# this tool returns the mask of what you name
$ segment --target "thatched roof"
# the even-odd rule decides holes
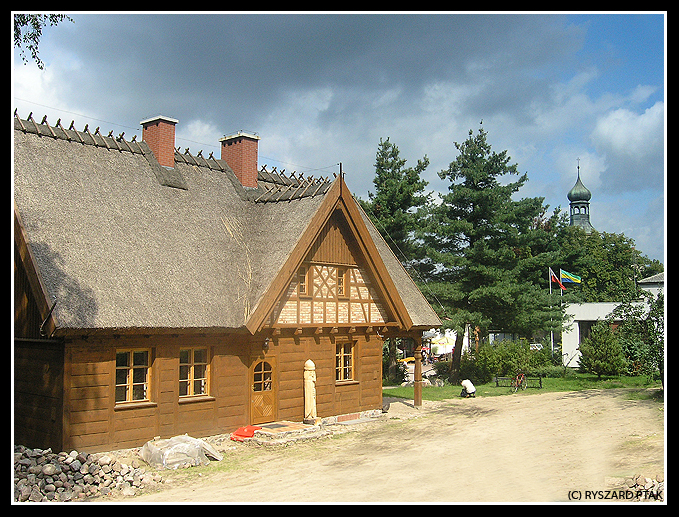
[[[258,189],[244,189],[225,161],[175,152],[175,169],[162,168],[144,143],[83,131],[14,118],[14,201],[50,304],[57,300],[54,314],[60,328],[76,329],[191,328],[242,328],[297,243],[329,191],[332,182],[325,180],[308,180],[262,171]],[[435,326],[438,318],[376,232],[370,232],[394,277],[414,323]]]

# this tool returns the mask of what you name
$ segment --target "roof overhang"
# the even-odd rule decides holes
[[[29,285],[36,303],[43,322],[40,331],[49,337],[58,327],[56,316],[53,312],[54,304],[50,304],[48,293],[32,252],[28,242],[28,238],[16,203],[14,203],[14,234],[15,252],[19,255],[14,257],[15,261],[19,260],[23,265],[28,279]]]

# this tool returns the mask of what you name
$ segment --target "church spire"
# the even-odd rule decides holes
[[[578,157],[577,176],[577,180],[572,189],[568,192],[567,196],[570,202],[570,226],[581,226],[589,235],[594,229],[590,222],[589,202],[591,198],[591,192],[585,187],[580,178],[580,168],[579,163],[580,159]]]

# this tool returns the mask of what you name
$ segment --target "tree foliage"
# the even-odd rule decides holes
[[[421,176],[430,162],[426,156],[413,167],[407,167],[396,146],[388,139],[379,143],[375,164],[375,193],[369,193],[369,201],[359,201],[393,250],[407,268],[441,318],[444,327],[456,330],[457,339],[450,377],[454,382],[459,369],[464,332],[468,331],[471,339],[484,337],[491,331],[511,332],[530,338],[561,332],[566,304],[573,302],[617,301],[637,295],[636,280],[663,271],[663,265],[644,256],[635,248],[633,240],[621,235],[595,231],[588,235],[580,227],[570,226],[567,215],[558,207],[550,213],[543,197],[519,198],[519,192],[528,180],[527,174],[521,174],[506,152],[493,152],[484,130],[480,128],[476,134],[471,129],[465,142],[454,143],[458,156],[439,175],[447,188],[435,201],[425,190],[427,183]],[[568,290],[561,292],[558,286],[550,296],[549,268],[567,270],[582,277],[581,284],[566,284]],[[657,346],[643,340],[644,357],[654,357],[651,363],[657,366]],[[621,334],[619,342],[639,349],[643,341]]]
[[[428,204],[430,196],[424,191],[428,183],[421,177],[429,164],[429,159],[425,156],[417,162],[416,167],[406,167],[406,160],[401,158],[399,148],[387,138],[384,142],[381,138],[376,155],[374,184],[376,193],[368,192],[369,201],[358,200],[368,214],[392,250],[402,262],[408,263],[423,256],[423,249],[415,242],[413,232],[418,226],[418,209]]]
[[[427,182],[420,177],[430,162],[425,155],[414,167],[406,167],[406,160],[401,158],[399,148],[387,138],[386,142],[380,139],[376,155],[374,184],[376,193],[369,192],[369,201],[358,200],[394,253],[406,267],[412,269],[424,256],[424,249],[415,242],[414,231],[419,225],[418,210],[429,202],[429,195],[425,193]],[[397,382],[401,373],[398,367],[396,351],[401,339],[389,338],[386,344],[387,356],[385,357],[387,377],[391,382]]]
[[[580,359],[580,366],[584,371],[596,374],[599,379],[604,375],[618,375],[626,372],[627,366],[627,361],[620,343],[611,327],[610,322],[603,320],[594,324],[591,329],[590,335],[583,340],[579,348],[582,355]]]
[[[618,234],[594,231],[588,235],[579,227],[565,226],[557,234],[562,257],[559,266],[568,271],[575,272],[584,279],[581,284],[569,291],[576,297],[571,301],[590,302],[619,301],[636,295],[636,280],[664,271],[662,265],[658,260],[651,261],[635,248],[634,240],[622,234]]]
[[[617,335],[633,368],[632,373],[640,373],[652,377],[658,374],[664,386],[664,296],[662,292],[656,296],[648,292],[640,292],[641,301],[634,299],[628,299],[618,306],[609,317],[609,321],[619,321],[620,323],[617,329]]]
[[[39,69],[43,70],[44,64],[40,58],[38,49],[43,27],[49,25],[53,27],[64,20],[74,21],[69,17],[62,14],[14,14],[14,46],[20,49],[20,53],[23,63],[29,62],[24,53],[24,48],[31,53],[31,57],[36,63]]]
[[[495,153],[487,140],[487,133],[480,128],[476,135],[470,130],[468,140],[454,144],[460,154],[439,176],[449,182],[447,193],[440,195],[440,203],[431,205],[426,219],[420,229],[419,236],[426,248],[427,255],[434,264],[428,289],[434,291],[437,300],[443,307],[441,315],[447,326],[456,329],[457,341],[452,366],[453,372],[458,371],[464,329],[468,327],[484,336],[492,329],[526,334],[539,329],[547,329],[561,321],[560,306],[548,297],[546,270],[558,254],[552,234],[557,228],[558,213],[547,219],[544,198],[525,198],[517,201],[512,198],[528,180],[526,173],[519,174],[516,164],[512,164],[506,151]]]

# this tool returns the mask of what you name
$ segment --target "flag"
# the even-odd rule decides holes
[[[581,283],[581,277],[567,272],[561,269],[560,270],[560,278],[562,282],[579,283]]]
[[[561,282],[557,277],[550,267],[549,269],[550,279],[550,283],[554,282],[558,283],[561,289],[562,290],[566,290],[566,289]],[[550,288],[550,295],[551,293],[551,286]]]

